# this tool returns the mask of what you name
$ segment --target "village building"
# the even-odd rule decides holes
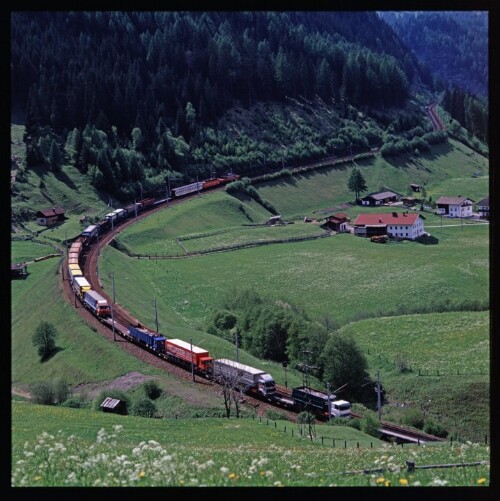
[[[408,239],[413,240],[425,234],[423,221],[420,214],[416,213],[409,213],[406,211],[402,213],[397,212],[378,214],[361,214],[357,216],[353,224],[355,235],[370,237],[377,235],[387,235],[394,238]]]
[[[471,217],[473,212],[473,203],[474,201],[466,197],[460,195],[455,197],[443,196],[436,201],[436,214],[441,215],[445,215],[449,217],[457,217],[462,218],[467,217]]]
[[[384,204],[393,203],[398,201],[398,196],[396,193],[389,191],[384,191],[386,192],[373,193],[366,196],[361,199],[361,204],[371,206],[379,206]]]
[[[25,262],[21,263],[11,264],[11,279],[24,278],[28,275],[27,268],[27,264],[28,263]]]
[[[418,201],[419,200],[414,197],[411,196],[401,197],[401,201],[404,206],[406,206],[410,207],[415,205]]]
[[[489,196],[487,196],[476,203],[477,212],[478,212],[480,218],[489,219],[490,217],[490,211]]]
[[[322,228],[338,232],[348,232],[348,225],[350,218],[344,213],[337,213],[326,218],[326,222],[321,225]]]
[[[36,224],[44,226],[51,226],[60,222],[64,221],[65,217],[65,209],[58,207],[54,207],[52,208],[38,211],[36,214]]]
[[[411,188],[413,192],[420,192],[420,185],[413,183],[411,183],[410,185],[410,189]]]

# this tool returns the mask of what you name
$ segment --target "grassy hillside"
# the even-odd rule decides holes
[[[316,426],[316,438],[312,440],[300,431],[299,425],[284,421],[254,420],[225,420],[203,419],[154,421],[131,417],[123,417],[83,410],[44,407],[13,401],[13,465],[12,480],[14,486],[267,486],[420,486],[437,485],[464,486],[489,485],[489,466],[432,470],[418,469],[412,474],[405,473],[405,462],[410,456],[417,466],[455,462],[489,461],[489,448],[477,445],[409,446],[382,445],[374,438],[347,427]],[[362,470],[379,467],[383,470],[366,475]],[[343,474],[360,469],[359,473]]]
[[[413,158],[402,156],[394,157],[387,160],[380,158],[358,161],[297,176],[281,178],[270,182],[258,184],[257,188],[262,197],[272,203],[280,213],[290,218],[295,217],[314,216],[316,211],[332,207],[354,199],[354,194],[348,190],[347,185],[349,177],[353,168],[358,168],[365,178],[367,187],[365,194],[384,188],[406,195],[410,184],[415,183],[425,187],[427,194],[435,200],[443,195],[452,196],[463,195],[478,201],[489,193],[488,161],[463,144],[449,138],[449,144],[433,146],[432,151]],[[470,177],[476,172],[482,172],[483,176],[475,178]]]
[[[104,249],[102,261],[103,282],[108,288],[112,285],[107,275],[114,270],[117,277],[115,284],[117,292],[127,303],[134,304],[135,293],[127,291],[127,283],[144,281],[146,296],[140,296],[143,301],[156,295],[161,302],[160,313],[163,318],[174,316],[188,319],[191,325],[202,329],[209,315],[231,289],[256,289],[263,295],[279,298],[303,306],[312,317],[319,318],[327,314],[341,323],[347,322],[361,314],[376,314],[398,309],[399,305],[416,308],[437,302],[472,300],[487,301],[489,281],[488,226],[483,225],[434,226],[430,231],[438,243],[434,246],[405,241],[397,244],[375,245],[366,239],[347,234],[341,234],[323,239],[296,243],[272,245],[178,260],[136,260],[119,254],[113,249]],[[144,250],[140,248],[132,248],[135,252]]]

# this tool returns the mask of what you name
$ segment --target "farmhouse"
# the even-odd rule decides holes
[[[378,206],[384,204],[395,202],[398,200],[398,196],[396,193],[389,191],[384,191],[386,192],[373,193],[366,196],[361,199],[361,205]]]
[[[41,210],[36,213],[36,220],[37,224],[44,226],[50,226],[62,221],[65,219],[64,214],[65,212],[63,208],[58,207],[54,207],[50,209]]]
[[[379,214],[359,214],[353,223],[355,235],[370,237],[376,235],[382,235],[386,234],[393,237],[408,239],[413,240],[425,234],[424,229],[423,221],[420,214],[406,212],[400,213],[396,212]]]
[[[325,223],[323,223],[322,228],[329,229],[338,232],[344,232],[348,231],[347,226],[350,219],[345,213],[338,213],[331,216],[327,217]]]
[[[476,205],[478,214],[482,218],[489,219],[490,215],[489,196],[488,196],[478,201]]]
[[[449,217],[472,217],[472,205],[474,201],[466,197],[459,196],[455,197],[441,196],[436,202],[436,214],[442,215],[446,215]]]

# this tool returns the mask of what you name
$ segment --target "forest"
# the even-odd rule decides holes
[[[243,174],[262,172],[286,162],[308,161],[320,157],[366,151],[387,143],[386,152],[395,151],[399,133],[426,132],[422,111],[411,98],[416,89],[434,89],[431,74],[404,45],[389,25],[373,12],[78,12],[18,12],[11,14],[11,83],[13,107],[22,111],[26,118],[27,169],[42,164],[55,171],[66,162],[88,175],[91,185],[126,201],[141,192],[152,192],[169,179],[174,185],[234,169]],[[487,139],[487,106],[452,90],[453,99],[447,100],[458,133],[469,126],[480,139]],[[254,136],[241,129],[223,130],[221,121],[234,109],[249,113],[260,135]],[[305,118],[281,111],[292,105],[305,109]],[[327,125],[316,120],[318,102],[329,118]],[[277,153],[276,143],[282,146],[281,154]]]

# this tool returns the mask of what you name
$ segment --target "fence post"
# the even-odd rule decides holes
[[[347,442],[345,439],[345,448],[347,448]]]
[[[332,442],[332,446],[334,449],[335,445],[335,440],[333,437]]]
[[[370,442],[370,448],[373,448],[373,442]]]
[[[420,377],[421,373],[420,369],[419,368],[418,374]]]
[[[406,462],[407,472],[414,472],[415,468],[415,462],[413,461],[409,461],[407,460]]]
[[[294,435],[294,430],[292,427],[292,438]]]
[[[277,426],[277,422],[275,420],[275,429]]]
[[[489,436],[485,435],[485,445],[487,445],[488,441],[488,437]]]
[[[284,428],[284,432],[286,433],[286,425]]]
[[[359,442],[357,442],[357,447],[359,450]]]
[[[262,418],[263,417],[259,416],[259,421],[262,422]]]

